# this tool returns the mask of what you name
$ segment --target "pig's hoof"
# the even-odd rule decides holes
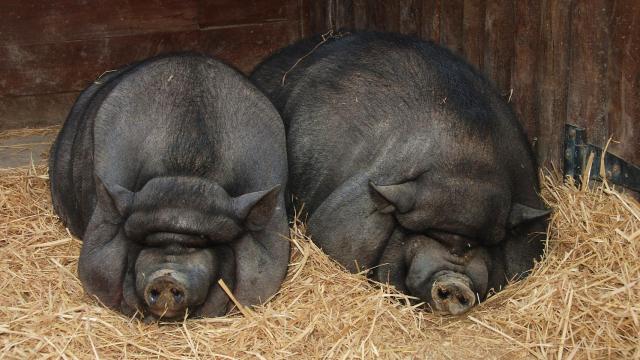
[[[474,292],[469,288],[469,282],[464,275],[460,276],[444,275],[436,280],[433,285],[431,292],[434,307],[437,311],[455,315],[463,314],[475,305],[476,300]]]

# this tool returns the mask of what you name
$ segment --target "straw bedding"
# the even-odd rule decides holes
[[[288,276],[279,294],[266,305],[222,318],[187,320],[183,322],[145,325],[139,318],[128,318],[105,308],[84,293],[75,271],[81,242],[70,236],[53,213],[48,192],[47,168],[33,167],[0,171],[0,358],[247,358],[252,359],[299,358],[514,358],[640,358],[640,207],[637,202],[605,186],[580,189],[571,184],[563,184],[552,176],[543,176],[543,197],[554,210],[546,255],[526,280],[514,283],[467,314],[457,317],[441,317],[407,305],[407,298],[388,288],[373,286],[363,276],[345,273],[305,237],[302,223],[294,223],[291,230],[292,254]]]

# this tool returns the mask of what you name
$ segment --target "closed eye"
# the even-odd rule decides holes
[[[479,245],[478,240],[470,236],[463,235],[447,231],[443,231],[438,229],[429,229],[424,233],[428,236],[436,240],[446,246],[450,248],[469,250]]]

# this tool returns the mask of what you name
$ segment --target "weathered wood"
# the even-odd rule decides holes
[[[198,23],[201,28],[259,23],[268,22],[290,20],[298,20],[299,12],[297,1],[285,0],[246,0],[242,1],[232,0],[198,0],[199,4],[198,19]]]
[[[303,36],[309,36],[320,33],[325,33],[332,28],[333,24],[332,14],[331,13],[333,6],[333,0],[301,0],[303,28]]]
[[[485,30],[485,48],[483,70],[496,84],[502,93],[506,96],[510,93],[511,85],[511,68],[513,56],[514,22],[514,6],[512,1],[486,0],[486,7]]]
[[[608,138],[607,119],[607,65],[608,61],[610,0],[592,0],[588,2],[574,1],[571,11],[571,47],[569,65],[569,81],[567,111],[567,122],[587,128],[587,142],[602,147]]]
[[[68,41],[98,39],[126,35],[160,32],[196,30],[198,26],[196,21],[198,5],[196,0],[165,0],[149,1],[127,0],[97,0],[93,1],[69,0],[44,1],[40,0],[1,0],[0,5],[0,13],[2,17],[0,24],[0,44],[16,46],[30,44],[54,43]]]
[[[79,92],[70,92],[72,93],[50,94],[45,94],[29,96],[9,97],[0,97],[0,130],[16,128],[37,127],[61,124],[66,117]]]
[[[541,9],[539,0],[521,0],[515,2],[515,18],[520,20],[515,22],[514,53],[511,80],[512,93],[511,102],[516,113],[527,133],[530,142],[536,148],[539,134],[538,123],[539,111],[536,99],[538,86],[540,77],[537,71],[538,57],[540,53],[540,21]]]
[[[537,70],[540,76],[540,81],[537,95],[539,114],[538,122],[539,130],[538,142],[536,148],[537,157],[540,165],[550,167],[552,163],[561,168],[563,156],[564,126],[566,115],[568,69],[569,26],[570,0],[542,0],[541,5],[542,13],[540,55]]]
[[[463,43],[463,20],[464,0],[448,0],[442,2],[441,30],[440,35],[441,39],[441,43],[457,54],[462,55]]]
[[[613,153],[634,164],[640,165],[640,32],[638,28],[640,21],[640,1],[616,1],[612,10],[608,72],[608,133],[619,143],[612,143],[610,149]]]
[[[388,19],[385,13],[384,1],[374,0],[367,0],[367,8],[369,19],[369,29],[374,29],[380,31],[389,31],[389,28],[393,26],[387,23]]]
[[[368,29],[369,25],[368,16],[368,7],[367,0],[353,0],[353,8],[352,8],[354,20],[354,27],[359,30]]]
[[[399,0],[399,32],[404,34],[415,35],[419,35],[421,30],[422,16],[421,12],[422,10],[421,1],[417,0]]]
[[[235,66],[243,72],[248,72],[266,55],[298,38],[297,22],[279,22],[235,28],[229,28],[206,31],[193,31],[136,35],[105,39],[12,47],[0,47],[0,73],[5,74],[0,84],[0,95],[5,96],[15,96],[74,91],[83,89],[87,83],[106,70],[116,68],[128,63],[166,52],[182,50],[200,51],[215,56]]]
[[[473,65],[480,70],[483,66],[484,62],[484,46],[485,36],[484,32],[486,5],[485,0],[465,0],[463,12],[463,56]]]
[[[335,19],[336,29],[347,29],[349,30],[354,29],[355,24],[354,13],[354,0],[334,0],[334,5]]]
[[[263,58],[284,45],[291,43],[299,38],[298,22],[277,22],[249,26],[203,31],[192,31],[156,34],[145,34],[95,40],[90,40],[52,44],[26,45],[18,48],[17,55],[11,55],[6,47],[0,48],[0,73],[5,74],[0,84],[0,128],[56,123],[62,121],[70,106],[69,96],[59,94],[82,90],[92,81],[105,71],[161,53],[179,50],[191,50],[213,55],[247,73]]]
[[[421,12],[423,19],[420,34],[423,39],[430,39],[436,43],[441,43],[441,30],[442,0],[423,0]]]
[[[610,145],[614,153],[636,164],[640,163],[640,39],[640,1],[512,0],[253,0],[163,0],[145,1],[123,0],[60,0],[53,2],[34,0],[3,0],[0,4],[3,21],[0,25],[0,119],[0,128],[57,122],[67,112],[75,93],[104,70],[165,51],[188,49],[203,51],[217,56],[247,72],[267,54],[303,36],[325,32],[333,27],[403,32],[444,44],[484,71],[507,97],[513,88],[511,101],[535,148],[541,163],[561,165],[564,122],[572,122],[586,127],[590,142],[601,145],[611,136],[622,143]]]

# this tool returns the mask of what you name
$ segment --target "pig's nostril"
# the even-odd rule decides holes
[[[156,289],[152,289],[149,291],[149,295],[148,299],[150,304],[155,304],[158,299],[160,292]]]
[[[437,292],[438,297],[443,300],[448,298],[450,293],[445,289],[440,288]]]
[[[467,298],[463,296],[458,296],[458,300],[461,305],[465,305],[466,306],[469,302]]]
[[[184,297],[184,293],[180,290],[175,288],[171,288],[171,292],[173,296],[175,301],[178,303],[182,301]]]

